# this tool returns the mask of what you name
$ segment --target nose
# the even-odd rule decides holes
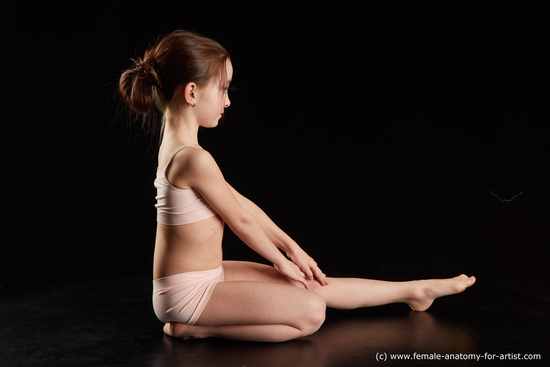
[[[231,104],[228,94],[226,93],[225,103],[224,107],[226,108],[230,106]]]

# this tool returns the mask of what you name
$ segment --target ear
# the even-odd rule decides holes
[[[193,106],[196,104],[196,99],[197,85],[193,82],[189,82],[183,89],[183,97],[186,103]]]

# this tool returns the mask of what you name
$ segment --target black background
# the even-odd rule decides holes
[[[3,126],[3,173],[4,213],[0,261],[1,291],[47,286],[65,282],[151,274],[156,215],[153,182],[159,135],[148,135],[124,111],[115,91],[119,74],[159,36],[176,29],[191,29],[218,40],[231,53],[234,69],[232,103],[223,126],[201,132],[200,143],[213,154],[230,184],[254,201],[315,258],[327,274],[401,279],[452,276],[462,273],[477,275],[478,282],[548,299],[548,244],[550,240],[548,205],[548,76],[547,39],[538,9],[383,9],[335,6],[296,9],[296,4],[233,6],[212,4],[200,7],[183,2],[145,3],[103,2],[64,4],[21,2],[2,13]],[[261,260],[229,232],[224,243],[226,259]]]

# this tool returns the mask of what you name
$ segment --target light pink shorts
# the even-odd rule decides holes
[[[224,281],[224,273],[223,264],[219,267],[211,270],[188,272],[178,274],[158,279],[153,281],[153,305],[154,311],[159,320],[166,322],[179,322],[194,325],[202,313],[217,283]]]

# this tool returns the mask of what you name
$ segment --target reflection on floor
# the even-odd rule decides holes
[[[327,321],[317,333],[304,339],[278,344],[240,342],[215,339],[183,341],[162,335],[162,325],[152,313],[150,299],[151,285],[149,279],[133,278],[123,280],[80,283],[2,297],[0,304],[0,366],[7,366],[122,366],[324,366],[362,366],[380,363],[384,365],[477,365],[481,364],[502,365],[506,360],[509,364],[531,366],[547,364],[550,357],[550,303],[534,298],[483,286],[478,284],[463,294],[439,299],[427,313],[410,312],[405,305],[395,305],[348,311],[328,310]],[[519,358],[537,358],[541,359],[521,362]],[[415,358],[414,362],[395,359],[399,358]]]

